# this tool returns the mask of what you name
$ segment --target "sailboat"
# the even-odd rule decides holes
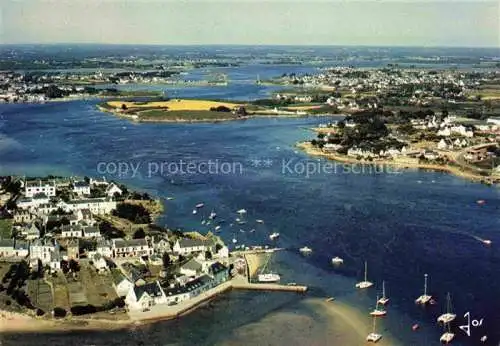
[[[373,317],[373,329],[371,333],[366,337],[366,341],[376,343],[382,338],[382,335],[377,333],[376,332],[376,319],[377,318]]]
[[[382,286],[382,296],[379,300],[378,298],[378,303],[382,305],[386,305],[389,301],[389,299],[386,295],[385,288],[385,281],[383,281]]]
[[[209,216],[210,221],[211,220],[215,219],[216,215],[217,215],[213,209]]]
[[[269,272],[270,273],[265,273],[265,271],[270,260],[271,256],[270,254],[264,266],[261,271],[261,272],[258,276],[258,281],[261,282],[275,282],[280,280],[280,276],[277,274]]]
[[[447,324],[445,324],[445,332],[442,334],[440,338],[440,342],[447,344],[451,342],[453,339],[455,335],[455,334],[451,332],[451,328],[449,323]]]
[[[447,295],[447,300],[446,313],[445,313],[441,315],[437,318],[438,323],[441,323],[446,324],[451,322],[456,318],[456,314],[453,314],[452,312],[451,301],[451,296],[449,292]]]
[[[379,307],[379,296],[377,296],[377,301],[375,309],[371,312],[370,311],[370,315],[377,317],[378,316],[384,316],[388,313],[387,312],[383,307]]]
[[[427,286],[428,274],[425,274],[424,277],[425,280],[424,285],[424,294],[418,297],[415,301],[418,304],[425,305],[431,301],[432,297],[433,296],[427,295]]]
[[[371,287],[373,284],[373,283],[367,280],[367,263],[365,260],[365,268],[364,277],[364,281],[360,282],[359,282],[354,286],[357,288],[363,289]]]

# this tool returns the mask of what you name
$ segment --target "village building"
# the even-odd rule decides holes
[[[56,188],[54,182],[51,182],[47,181],[43,182],[40,180],[36,181],[26,181],[24,185],[25,185],[25,197],[29,198],[33,197],[37,194],[42,193],[49,197],[52,197],[56,195]]]
[[[109,258],[112,257],[113,254],[111,241],[107,240],[101,238],[97,241],[96,252],[100,254],[105,257]]]
[[[37,215],[29,210],[19,209],[17,209],[13,215],[13,219],[14,223],[21,224],[28,224],[34,221],[37,217]]]
[[[192,276],[192,277],[196,276],[202,272],[203,267],[202,263],[198,262],[197,260],[193,258],[186,263],[180,267],[179,272],[180,273],[187,276]]]
[[[126,304],[130,310],[142,310],[147,309],[155,305],[163,304],[167,304],[167,299],[164,292],[161,287],[157,280],[156,282],[151,283],[140,286],[135,286],[130,289],[125,299]]]
[[[29,252],[29,247],[27,242],[15,239],[0,239],[0,258],[4,257],[7,258],[24,258],[28,256]]]
[[[97,238],[101,237],[101,234],[98,228],[93,226],[88,226],[83,228],[83,235],[82,233],[83,238]]]
[[[118,239],[112,239],[112,245],[113,257],[128,257],[149,256],[153,254],[153,249],[149,245],[145,239],[139,239],[125,240],[120,238]]]
[[[68,212],[71,211],[77,211],[81,209],[88,209],[93,214],[101,215],[105,214],[109,214],[116,209],[116,202],[111,199],[107,198],[90,198],[88,199],[72,200],[68,202],[60,201],[59,205],[62,209]]]
[[[208,250],[211,244],[206,240],[182,238],[176,241],[173,247],[174,253],[185,256],[195,252],[205,251]]]
[[[82,230],[81,226],[77,225],[65,225],[61,226],[61,233],[60,237],[63,238],[81,238],[82,236]]]
[[[78,181],[74,183],[73,184],[73,192],[78,195],[81,196],[86,196],[90,195],[90,184],[84,181]]]
[[[114,183],[110,183],[107,187],[105,191],[106,195],[109,197],[113,197],[116,195],[120,195],[124,192]]]
[[[128,279],[118,270],[112,270],[113,284],[114,288],[116,292],[119,297],[123,297],[127,296],[128,292],[134,287],[134,284]]]
[[[37,224],[33,223],[29,226],[25,227],[21,229],[21,235],[27,240],[34,240],[40,238],[40,229],[35,225]]]

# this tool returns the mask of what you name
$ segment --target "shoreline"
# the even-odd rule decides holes
[[[308,142],[298,142],[295,146],[307,154],[313,156],[317,156],[344,163],[354,164],[377,165],[382,165],[402,167],[405,169],[423,169],[448,173],[475,182],[484,183],[487,177],[468,172],[462,171],[460,168],[446,165],[417,163],[405,163],[386,160],[373,161],[363,160],[358,160],[358,159],[349,157],[345,155],[334,153],[326,153],[319,149],[314,147]]]

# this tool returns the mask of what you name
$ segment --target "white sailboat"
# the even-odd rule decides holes
[[[383,281],[382,286],[382,296],[379,300],[378,298],[378,303],[382,305],[386,305],[389,301],[389,299],[386,295],[385,288],[385,281]]]
[[[215,219],[216,215],[217,215],[213,209],[209,216],[210,221],[211,220]]]
[[[429,303],[431,300],[432,298],[433,297],[427,294],[427,290],[428,274],[425,274],[424,277],[424,294],[420,296],[415,300],[416,304],[425,305]]]
[[[441,335],[440,340],[440,342],[447,344],[451,342],[454,338],[455,334],[451,332],[451,329],[450,324],[446,324],[445,327],[445,332]]]
[[[241,215],[242,214],[244,214],[248,212],[244,209],[241,209],[236,212]]]
[[[202,208],[204,205],[204,203],[199,203],[194,207],[198,208]]]
[[[366,341],[376,343],[382,338],[382,335],[377,333],[376,332],[376,317],[373,317],[373,329],[371,333],[366,337]]]
[[[441,315],[437,318],[437,322],[440,323],[446,324],[451,322],[456,318],[456,314],[453,314],[452,311],[451,300],[451,296],[449,292],[447,295],[447,300],[446,313],[445,313]]]
[[[379,296],[377,296],[377,299],[376,306],[374,310],[370,312],[370,315],[373,316],[377,317],[384,316],[388,313],[387,312],[383,307],[379,307]]]
[[[364,277],[364,281],[360,282],[358,282],[355,286],[356,288],[365,289],[370,287],[374,284],[373,283],[367,280],[367,263],[365,260],[365,268]]]
[[[280,280],[280,276],[278,274],[270,272],[266,273],[265,272],[266,269],[271,257],[271,253],[268,257],[266,262],[262,269],[260,274],[258,276],[258,281],[261,282],[276,282]]]

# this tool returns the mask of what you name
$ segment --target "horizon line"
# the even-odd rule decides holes
[[[150,46],[179,47],[191,47],[214,46],[241,47],[314,47],[352,47],[375,48],[438,48],[461,49],[498,49],[500,54],[500,46],[463,46],[429,45],[400,45],[396,44],[392,45],[358,44],[278,44],[267,44],[237,43],[231,43],[227,44],[223,43],[145,43],[106,43],[84,42],[27,42],[23,43],[0,43],[0,46],[28,46],[32,45],[47,46],[75,45],[88,46],[92,45],[97,46]]]

